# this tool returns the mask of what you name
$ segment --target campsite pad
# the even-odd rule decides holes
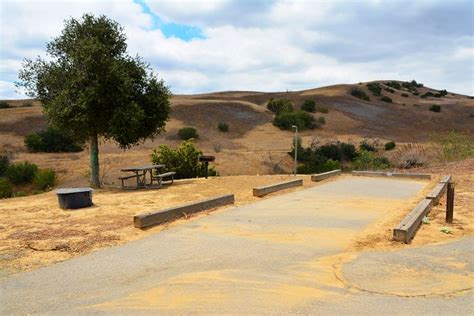
[[[421,181],[344,176],[311,188],[263,200],[256,203],[239,207],[230,207],[170,228],[146,238],[100,251],[51,266],[14,276],[1,281],[0,314],[47,313],[51,314],[92,313],[191,313],[262,313],[331,311],[351,294],[334,272],[338,257],[362,229],[378,220],[407,207],[408,200],[419,199],[418,195],[428,182]]]

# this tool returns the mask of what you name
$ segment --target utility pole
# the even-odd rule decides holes
[[[297,155],[298,143],[297,145],[298,139],[297,141],[298,133],[298,127],[294,125],[293,124],[292,128],[295,132],[294,139],[294,176],[296,176],[297,172]]]

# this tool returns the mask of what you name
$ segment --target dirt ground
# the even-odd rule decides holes
[[[88,253],[101,248],[124,243],[147,236],[167,228],[168,224],[144,230],[133,228],[133,215],[140,213],[160,209],[206,198],[231,193],[235,193],[235,206],[260,200],[252,195],[252,187],[294,179],[294,176],[284,175],[276,176],[242,176],[220,177],[205,179],[179,180],[172,185],[166,186],[162,189],[155,189],[131,191],[124,191],[116,189],[108,189],[96,190],[93,195],[94,207],[72,211],[66,211],[59,208],[54,191],[38,195],[4,200],[0,201],[0,211],[2,215],[2,221],[0,225],[0,269],[4,275],[34,269]],[[309,176],[297,176],[305,180],[302,187],[284,190],[268,196],[290,192],[314,185]],[[168,225],[179,225],[180,220]],[[208,212],[198,216],[206,216]]]

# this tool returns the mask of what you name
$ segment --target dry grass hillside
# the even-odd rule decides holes
[[[162,144],[176,146],[181,143],[176,134],[179,128],[186,126],[196,126],[200,137],[195,144],[207,154],[217,155],[216,168],[222,175],[257,174],[270,174],[291,172],[292,160],[286,152],[290,150],[293,134],[288,131],[282,131],[272,125],[273,115],[264,107],[270,98],[288,98],[298,109],[305,100],[314,100],[317,106],[326,106],[330,111],[326,114],[315,112],[314,116],[324,116],[327,122],[323,128],[300,133],[306,145],[315,139],[321,142],[341,140],[357,143],[364,137],[378,138],[382,142],[392,139],[398,143],[429,142],[431,133],[455,130],[474,135],[474,98],[451,93],[441,98],[431,97],[423,98],[419,96],[429,91],[434,93],[438,91],[426,87],[418,88],[418,96],[403,88],[392,93],[382,89],[382,94],[391,98],[394,103],[387,103],[372,95],[365,83],[350,85],[338,85],[301,91],[272,93],[254,92],[223,92],[194,95],[177,95],[172,98],[172,114],[165,133],[125,152],[110,142],[103,142],[100,148],[103,179],[109,183],[115,182],[121,167],[148,163],[151,151]],[[46,126],[46,120],[42,113],[41,105],[37,102],[16,100],[6,100],[13,108],[0,109],[0,152],[7,152],[13,157],[13,161],[30,161],[41,166],[55,169],[59,174],[60,184],[78,185],[87,183],[88,161],[88,150],[78,153],[29,153],[23,143],[24,136],[34,131],[38,131]],[[371,101],[364,101],[351,95],[350,90],[356,86],[370,95]],[[228,133],[219,132],[217,126],[219,122],[226,122],[230,128]],[[441,113],[430,112],[429,107],[434,104],[441,105]],[[21,107],[25,102],[32,103],[31,107]],[[379,81],[380,87],[387,88],[384,81]]]

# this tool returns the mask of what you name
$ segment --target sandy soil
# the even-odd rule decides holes
[[[229,193],[234,193],[236,198],[235,204],[240,205],[261,199],[252,195],[252,187],[293,179],[293,176],[281,175],[279,176],[246,176],[220,177],[205,179],[179,180],[174,184],[158,190],[125,191],[114,189],[94,191],[93,200],[95,205],[89,208],[73,211],[65,211],[59,208],[54,191],[33,196],[4,200],[0,201],[0,210],[2,217],[0,228],[0,267],[3,274],[7,274],[34,269],[77,256],[105,247],[119,244],[144,237],[167,228],[168,224],[144,230],[133,228],[133,215],[143,212],[162,209],[171,206]],[[267,196],[295,191],[314,185],[309,176],[298,176],[304,179],[303,187],[284,190]],[[169,225],[179,225],[179,220]],[[198,216],[207,216],[208,212]]]

